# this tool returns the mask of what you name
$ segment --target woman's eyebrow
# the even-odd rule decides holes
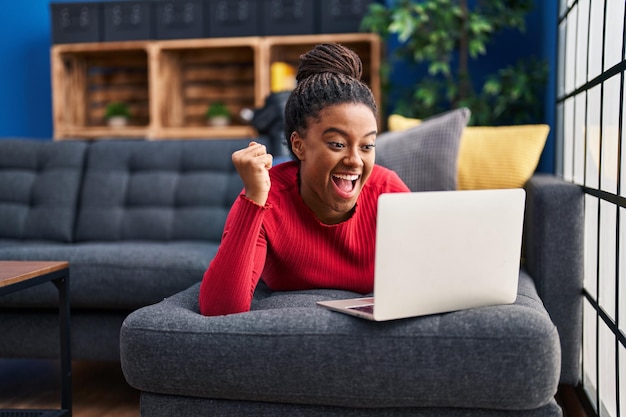
[[[335,127],[329,127],[322,132],[322,134],[331,133],[336,133],[342,136],[348,136],[348,133],[342,129]],[[362,137],[364,137],[373,136],[371,135],[376,136],[378,131],[374,130],[370,132],[369,132]]]

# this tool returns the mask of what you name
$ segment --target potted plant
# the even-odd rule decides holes
[[[114,127],[121,127],[126,126],[130,117],[130,110],[128,104],[121,102],[110,102],[107,106],[105,112],[105,118],[108,122],[109,126]]]
[[[542,117],[541,97],[544,93],[548,70],[547,64],[535,58],[521,59],[517,63],[499,68],[492,74],[481,74],[482,85],[475,85],[477,79],[470,74],[471,62],[487,56],[487,45],[503,31],[512,30],[525,31],[525,16],[533,7],[533,0],[490,0],[486,1],[452,0],[395,0],[382,3],[372,2],[361,24],[363,30],[377,33],[384,39],[396,38],[398,43],[393,58],[424,74],[417,79],[411,88],[402,87],[394,112],[412,117],[424,118],[442,111],[464,106],[472,110],[471,124],[484,125],[536,122]],[[390,66],[386,66],[382,72],[385,86],[391,94],[396,86],[388,84]]]
[[[206,119],[208,124],[212,126],[225,126],[229,124],[231,117],[231,113],[229,109],[226,104],[220,101],[218,101],[210,104],[205,114]]]

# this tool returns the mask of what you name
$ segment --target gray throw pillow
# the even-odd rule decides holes
[[[425,119],[420,125],[403,131],[391,132],[386,132],[379,135],[376,141],[376,163],[395,171],[412,191],[445,191],[457,189],[457,163],[461,137],[471,113],[468,108],[460,108]]]

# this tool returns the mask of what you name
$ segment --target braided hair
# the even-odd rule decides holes
[[[296,131],[303,135],[306,131],[309,118],[317,119],[324,108],[329,106],[348,103],[363,104],[370,108],[374,115],[378,120],[378,110],[371,90],[361,79],[363,69],[361,60],[355,52],[341,45],[333,43],[318,44],[310,51],[300,56],[300,63],[296,77],[297,84],[288,99],[285,109],[285,136],[289,149],[294,156],[290,139],[292,132]]]

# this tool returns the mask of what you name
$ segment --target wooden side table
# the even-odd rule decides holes
[[[69,277],[69,262],[23,261],[0,261],[0,296],[15,292],[51,281],[58,289],[59,299],[60,353],[61,369],[61,409],[57,410],[0,410],[0,416],[36,416],[40,417],[67,416],[72,416],[72,399],[70,335]]]

